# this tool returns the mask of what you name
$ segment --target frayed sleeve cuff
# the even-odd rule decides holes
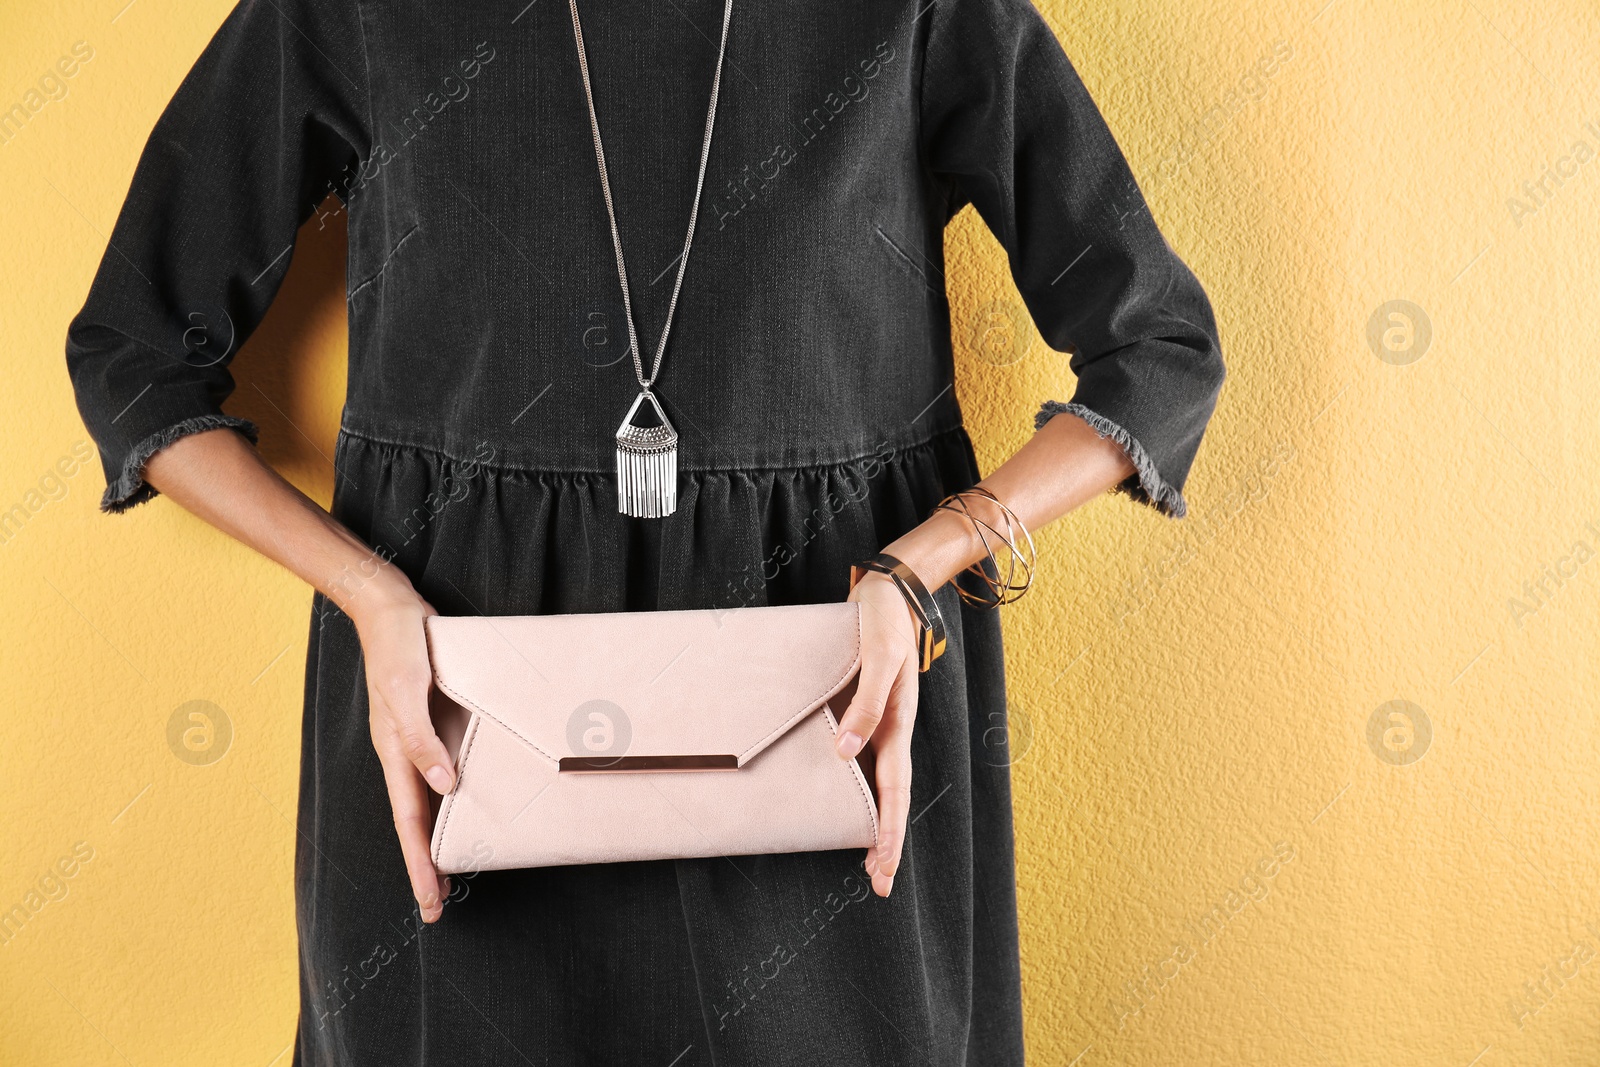
[[[144,468],[152,456],[184,436],[213,429],[230,428],[242,434],[253,444],[257,443],[259,434],[257,426],[249,420],[217,413],[192,417],[164,428],[141,441],[128,452],[116,477],[110,480],[100,502],[100,511],[108,513],[121,513],[158,495],[157,489],[144,480]]]
[[[1123,492],[1135,501],[1152,506],[1168,518],[1179,519],[1187,514],[1187,504],[1180,490],[1163,478],[1155,462],[1140,443],[1124,427],[1081,403],[1046,400],[1035,417],[1035,430],[1041,429],[1056,414],[1069,413],[1081,418],[1102,438],[1109,438],[1119,444],[1135,467],[1135,474],[1116,487],[1116,491]]]

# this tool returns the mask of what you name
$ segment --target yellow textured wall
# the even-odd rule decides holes
[[[1030,1049],[1038,1064],[1591,1065],[1600,1061],[1600,905],[1597,901],[1596,624],[1600,609],[1600,497],[1593,480],[1600,384],[1594,345],[1600,168],[1600,10],[1579,0],[1526,5],[1505,0],[1229,0],[1049,3],[1044,8],[1128,153],[1158,219],[1213,295],[1232,375],[1188,486],[1192,517],[1176,524],[1116,497],[1096,502],[1041,535],[1037,591],[1006,614],[1014,709],[1020,890]],[[227,0],[7,2],[0,11],[0,105],[21,99],[80,40],[93,55],[0,151],[1,511],[21,502],[30,517],[0,548],[0,672],[8,699],[0,755],[0,909],[38,906],[0,951],[0,1063],[286,1065],[295,1007],[291,861],[307,590],[163,500],[121,520],[102,516],[60,355],[150,125],[228,7]],[[342,237],[311,226],[278,307],[243,357],[234,409],[262,423],[265,455],[311,494],[326,501],[343,378]],[[1023,442],[1038,398],[1068,394],[1071,376],[1026,324],[995,243],[969,211],[953,225],[950,273],[964,403],[986,467]],[[211,740],[168,729],[196,700],[219,727]]]

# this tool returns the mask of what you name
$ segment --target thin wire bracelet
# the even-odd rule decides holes
[[[985,548],[987,558],[966,568],[966,572],[974,574],[989,590],[992,600],[971,593],[956,582],[957,594],[969,605],[986,608],[995,608],[1018,601],[1031,586],[1036,562],[1036,548],[1030,533],[1013,510],[986,488],[976,487],[948,495],[934,510],[946,510],[963,515],[971,522]],[[965,498],[969,493],[992,501],[1000,510],[1007,526],[1005,534],[971,511]],[[994,547],[985,531],[989,531],[1005,545],[1008,552],[1008,562],[1004,581],[1000,581],[1000,568]],[[1027,549],[1026,557],[1016,544],[1015,530],[1021,530]],[[1019,564],[1024,572],[1022,583],[1015,581]],[[985,563],[991,565],[994,572],[992,576],[984,568]]]

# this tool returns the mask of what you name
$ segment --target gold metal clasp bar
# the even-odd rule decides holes
[[[738,757],[733,754],[705,754],[701,755],[677,755],[594,757],[561,757],[558,762],[558,773],[705,771],[738,770]]]

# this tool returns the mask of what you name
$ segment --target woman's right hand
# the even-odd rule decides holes
[[[428,709],[432,678],[423,620],[437,613],[403,579],[383,589],[368,586],[352,598],[352,612],[362,647],[369,701],[371,738],[384,772],[393,815],[412,889],[424,923],[438,920],[450,887],[447,879],[436,872],[430,851],[434,815],[427,788],[446,795],[454,786],[454,769],[449,753],[435,731]]]
[[[432,724],[428,706],[432,678],[422,620],[438,613],[418,595],[405,575],[264,462],[247,438],[229,428],[190,433],[160,450],[145,464],[145,480],[195,515],[289,569],[332,600],[354,621],[362,647],[369,698],[371,736],[384,772],[394,818],[413,892],[425,922],[437,921],[450,887],[431,864],[430,847],[433,816],[428,786],[446,794],[454,785],[453,765]]]

